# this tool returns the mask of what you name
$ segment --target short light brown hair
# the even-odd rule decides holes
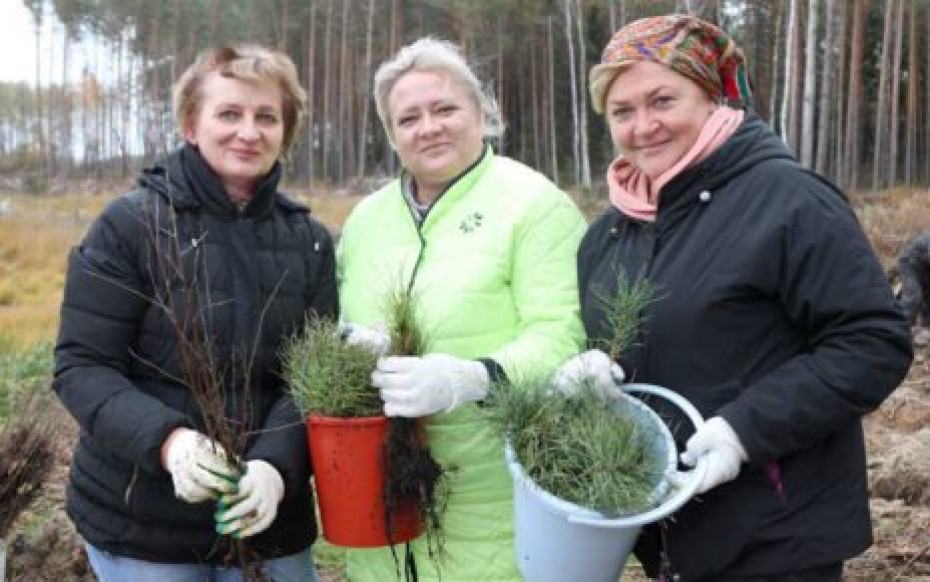
[[[391,92],[398,81],[407,73],[413,71],[426,71],[443,74],[453,81],[459,83],[466,88],[482,115],[484,123],[484,137],[497,138],[503,134],[504,126],[501,113],[497,103],[490,91],[483,86],[455,44],[449,41],[436,39],[431,37],[423,37],[402,48],[389,60],[380,65],[374,77],[374,96],[378,115],[390,142],[394,144],[388,100]]]
[[[224,77],[249,82],[261,80],[277,83],[283,93],[282,108],[284,127],[282,152],[286,154],[293,143],[307,109],[307,96],[299,81],[297,70],[292,60],[284,53],[253,44],[243,44],[208,49],[199,54],[194,63],[186,69],[172,88],[173,112],[178,128],[183,134],[192,117],[198,114],[203,101],[202,89],[205,78],[215,71]]]

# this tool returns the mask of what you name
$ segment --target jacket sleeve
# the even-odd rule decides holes
[[[139,322],[150,301],[145,295],[137,262],[137,244],[145,234],[138,215],[132,211],[133,206],[123,198],[112,203],[94,223],[82,243],[70,252],[60,318],[60,328],[55,350],[55,370],[53,386],[62,402],[79,424],[83,433],[116,456],[152,472],[161,471],[160,447],[169,432],[175,427],[189,424],[185,417],[136,387],[128,378],[132,346],[136,344]]]
[[[487,356],[500,364],[507,378],[514,380],[546,377],[571,356],[579,352],[584,336],[580,316],[575,257],[587,225],[578,209],[568,197],[557,190],[540,199],[523,218],[518,226],[512,249],[513,262],[511,288],[518,314],[519,325],[514,339]]]
[[[766,271],[770,274],[772,292],[792,324],[806,339],[806,347],[797,355],[745,387],[738,398],[717,411],[734,427],[753,462],[761,463],[806,448],[877,408],[906,375],[912,356],[908,325],[896,306],[887,279],[850,207],[832,186],[800,170],[791,178],[799,196],[791,196],[787,205],[785,226],[769,233]]]

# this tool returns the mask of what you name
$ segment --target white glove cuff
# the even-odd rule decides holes
[[[719,421],[718,429],[723,443],[731,447],[738,455],[741,462],[748,462],[748,455],[739,438],[729,423],[721,417],[714,417],[707,422]]]
[[[450,412],[464,402],[472,402],[480,400],[486,396],[489,388],[490,382],[489,374],[484,364],[475,360],[463,361],[461,367],[452,371],[450,375],[451,387],[451,402],[444,412]]]

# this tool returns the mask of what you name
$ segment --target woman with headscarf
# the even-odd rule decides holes
[[[759,117],[744,108],[750,95],[742,52],[721,29],[691,16],[673,15],[637,20],[614,34],[589,78],[594,109],[605,116],[618,156],[607,170],[610,208],[589,227],[578,253],[578,272],[583,322],[593,346],[609,334],[602,295],[616,293],[619,272],[629,281],[645,276],[653,290],[653,299],[641,314],[638,341],[616,363],[595,349],[568,360],[555,379],[568,392],[574,380],[592,379],[603,391],[615,390],[615,377],[665,386],[688,398],[708,420],[696,433],[682,434],[687,421],[669,423],[677,430],[685,466],[707,455],[708,467],[696,499],[659,526],[645,529],[635,549],[650,576],[679,581],[841,581],[843,562],[871,545],[871,533],[862,416],[878,407],[905,375],[912,357],[907,322],[898,311],[883,272],[844,195],[828,181],[800,165],[785,145]]]
[[[450,43],[425,37],[403,48],[376,71],[374,90],[378,114],[403,167],[400,177],[365,199],[347,219],[338,250],[339,291],[343,317],[351,323],[348,341],[385,345],[375,330],[388,319],[384,297],[400,288],[410,290],[425,326],[429,352],[420,357],[382,357],[372,381],[380,390],[386,415],[424,419],[429,447],[447,473],[450,494],[442,526],[445,553],[436,564],[428,554],[426,535],[411,544],[420,580],[451,582],[507,582],[521,580],[513,557],[512,482],[505,466],[502,442],[478,408],[492,382],[534,374],[547,375],[580,348],[582,335],[573,262],[586,223],[572,201],[548,179],[524,165],[497,154],[485,138],[501,134],[502,124],[495,101],[485,92],[458,49]],[[348,574],[352,582],[381,582],[395,577],[395,566],[388,548],[354,550],[348,554]]]

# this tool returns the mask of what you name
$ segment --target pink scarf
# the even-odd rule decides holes
[[[607,172],[607,180],[609,191],[609,199],[612,205],[625,214],[633,218],[651,222],[655,221],[658,202],[658,195],[662,187],[685,169],[705,159],[736,132],[744,117],[744,111],[731,108],[727,106],[720,106],[706,121],[691,149],[669,169],[653,182],[637,168],[620,156],[612,162]]]

